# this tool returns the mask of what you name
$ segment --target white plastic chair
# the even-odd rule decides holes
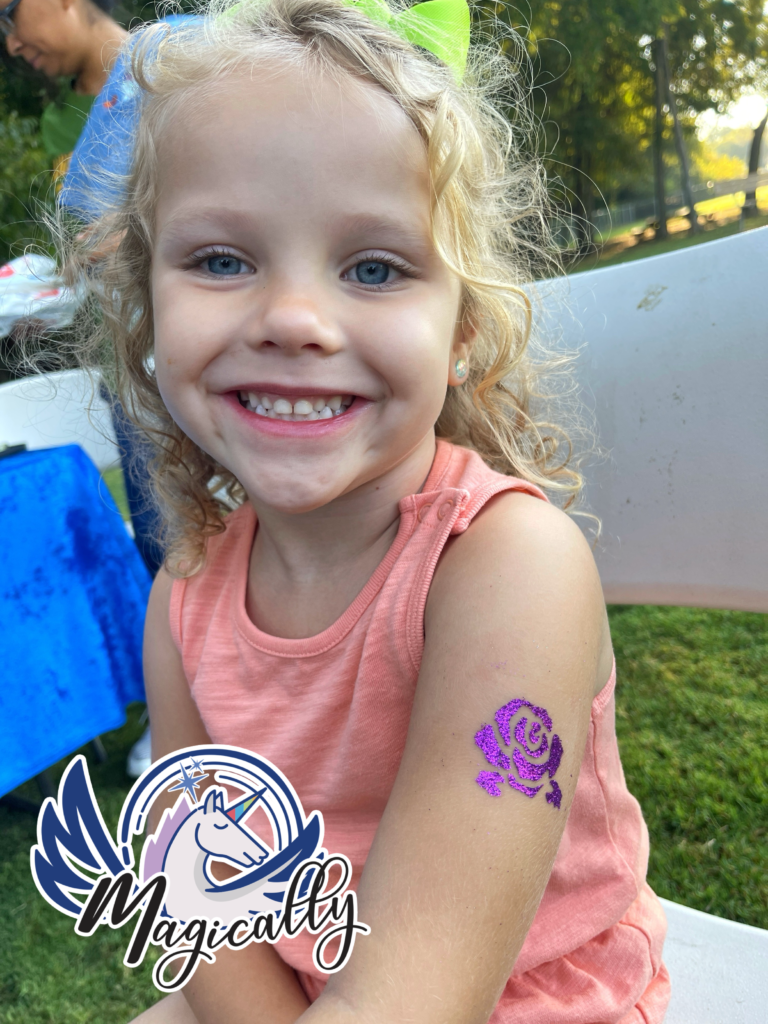
[[[672,998],[664,1024],[763,1024],[768,1016],[768,931],[719,918],[666,900],[662,900],[668,921],[668,932],[664,949],[664,960],[672,978]]]
[[[768,611],[768,547],[765,514],[768,503],[768,335],[762,289],[768,265],[768,227],[668,254],[578,274],[550,287],[538,312],[550,334],[557,322],[565,346],[586,345],[581,362],[582,383],[592,396],[602,444],[612,453],[610,459],[589,473],[587,499],[604,524],[596,556],[608,602],[666,604]],[[768,933],[665,901],[669,930],[664,954],[674,986],[666,1024],[762,1024],[768,1020]],[[562,301],[571,309],[563,327]]]
[[[24,444],[31,450],[79,443],[102,473],[120,462],[109,408],[97,392],[93,394],[93,386],[87,373],[79,369],[27,377],[0,385],[0,445]]]
[[[548,325],[560,322],[566,346],[586,345],[581,361],[582,382],[593,399],[601,441],[612,457],[588,473],[587,501],[603,520],[603,535],[596,553],[607,600],[616,603],[650,603],[768,611],[768,545],[765,540],[765,510],[768,505],[768,334],[762,288],[768,267],[768,229],[762,228],[717,241],[604,269],[577,274],[554,286],[551,300],[544,299]],[[563,326],[562,301],[571,309]]]

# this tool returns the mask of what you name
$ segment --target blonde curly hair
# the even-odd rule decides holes
[[[463,316],[475,331],[468,376],[463,387],[449,387],[436,427],[437,436],[476,450],[491,468],[535,482],[571,512],[583,483],[571,441],[579,429],[569,358],[546,352],[532,332],[532,306],[525,284],[559,270],[544,171],[529,142],[537,130],[529,105],[530,84],[523,42],[507,34],[503,55],[498,45],[473,45],[463,81],[433,57],[342,0],[215,0],[200,11],[204,16],[170,28],[159,23],[140,30],[129,43],[133,74],[144,93],[131,170],[120,209],[108,211],[70,253],[68,265],[88,281],[92,299],[85,316],[90,326],[77,345],[81,364],[101,367],[127,415],[150,440],[155,453],[151,468],[152,489],[165,517],[166,567],[175,575],[191,575],[204,564],[206,537],[223,530],[226,512],[247,498],[236,478],[187,437],[171,418],[161,399],[153,369],[153,318],[150,279],[156,187],[156,142],[191,89],[266,60],[313,67],[328,75],[360,77],[388,92],[404,110],[424,142],[431,179],[433,239],[440,256],[463,283]],[[109,238],[121,240],[109,253]]]

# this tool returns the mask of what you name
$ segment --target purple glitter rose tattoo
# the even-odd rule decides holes
[[[557,809],[561,806],[562,792],[554,778],[562,759],[563,747],[558,734],[552,734],[553,723],[546,710],[522,699],[515,699],[497,710],[494,716],[501,736],[506,746],[514,745],[510,756],[501,749],[492,725],[486,723],[475,735],[475,742],[490,765],[508,772],[507,780],[510,786],[531,799],[544,787],[541,780],[546,773],[549,777],[550,791],[546,793],[545,800]],[[500,797],[504,778],[500,771],[481,771],[475,781],[492,796]]]

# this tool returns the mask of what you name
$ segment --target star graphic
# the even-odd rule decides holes
[[[181,773],[182,777],[175,786],[169,788],[169,793],[178,790],[183,790],[191,796],[196,803],[196,788],[207,774],[193,778],[188,775],[185,767],[181,764]]]
[[[192,770],[196,770],[202,774],[203,774],[203,770],[201,766],[201,761],[196,761],[193,759],[191,759],[192,766]]]

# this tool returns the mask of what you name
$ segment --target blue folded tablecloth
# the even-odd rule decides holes
[[[141,652],[144,617],[151,581],[143,562],[96,467],[77,445],[17,454],[0,461],[0,796],[100,734],[124,723],[126,704],[144,698]]]

